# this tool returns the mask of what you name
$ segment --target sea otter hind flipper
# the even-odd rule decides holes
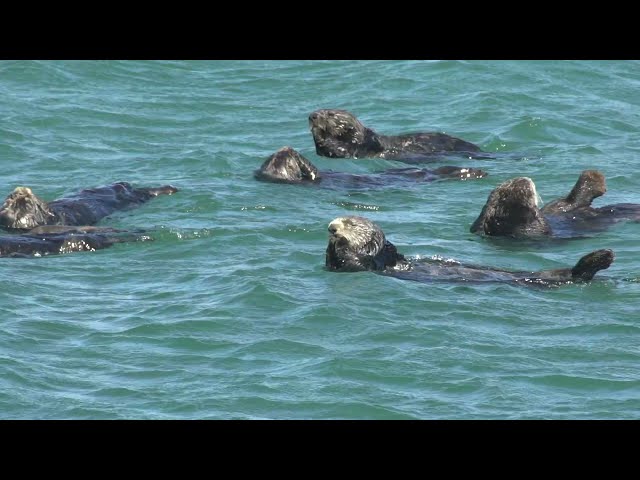
[[[614,252],[610,249],[601,249],[590,253],[582,257],[571,270],[571,275],[574,280],[585,281],[591,280],[598,271],[608,268],[613,262],[615,258]]]

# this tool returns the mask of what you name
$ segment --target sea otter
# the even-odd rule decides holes
[[[381,186],[403,181],[410,182],[427,182],[440,179],[451,178],[463,180],[486,177],[487,173],[480,169],[451,166],[444,166],[436,169],[400,168],[390,169],[372,174],[361,175],[329,171],[320,172],[308,159],[291,147],[285,146],[267,158],[258,170],[254,172],[255,177],[260,180],[280,183],[311,184],[321,184],[325,186],[357,186],[370,187]]]
[[[36,257],[85,251],[93,251],[110,247],[116,243],[152,240],[149,236],[121,230],[99,228],[87,226],[88,227],[71,227],[66,229],[52,230],[47,227],[38,227],[24,234],[0,235],[0,257]]]
[[[492,236],[505,236],[519,238],[551,237],[562,238],[570,238],[584,236],[584,234],[602,231],[620,220],[640,220],[640,205],[628,203],[613,204],[597,208],[591,207],[591,202],[606,192],[604,177],[601,173],[594,170],[585,170],[581,175],[568,196],[551,202],[541,210],[538,206],[538,196],[535,185],[529,177],[519,177],[504,182],[491,192],[480,214],[470,228],[470,232]]]
[[[491,192],[479,216],[473,223],[470,229],[472,233],[484,234],[490,236],[535,237],[551,235],[552,231],[551,226],[538,207],[538,196],[535,185],[529,177],[517,177],[501,184]]]
[[[344,271],[383,270],[389,268],[408,269],[410,264],[391,242],[387,241],[385,235],[380,227],[366,218],[358,216],[347,216],[334,219],[328,226],[330,238],[326,253],[325,265],[329,270]]]
[[[592,252],[582,257],[573,267],[533,272],[519,271],[511,271],[497,268],[466,265],[453,260],[434,259],[418,261],[408,261],[385,236],[381,228],[370,220],[357,216],[347,216],[334,219],[328,226],[330,235],[324,264],[329,271],[374,271],[402,279],[425,282],[440,280],[462,282],[509,282],[528,285],[549,286],[590,281],[598,271],[608,268],[614,260],[615,256],[612,250],[603,249]]]
[[[176,188],[170,185],[148,188],[133,188],[129,183],[119,182],[111,185],[82,190],[77,194],[47,203],[39,198],[28,187],[17,187],[6,199],[0,210],[0,226],[10,229],[28,230],[41,225],[93,225],[101,219],[117,210],[138,207],[150,199],[163,194],[169,195],[178,192]]]
[[[309,114],[309,125],[315,144],[317,155],[335,158],[383,158],[414,163],[419,163],[437,160],[437,155],[456,153],[478,158],[489,157],[488,153],[484,152],[476,145],[452,136],[437,132],[396,135],[381,135],[366,127],[351,113],[345,110],[321,109]]]
[[[624,220],[631,220],[640,221],[640,204],[628,203],[611,204],[600,207],[591,207],[593,200],[605,194],[607,190],[604,175],[596,170],[585,170],[580,175],[568,196],[553,201],[543,207],[542,211],[544,215],[550,218],[557,217],[579,223],[586,223],[599,224],[606,226]]]

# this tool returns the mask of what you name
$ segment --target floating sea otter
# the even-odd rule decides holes
[[[529,177],[517,177],[501,184],[491,192],[480,214],[469,229],[473,233],[483,234],[491,236],[535,237],[551,235],[551,226],[538,207],[538,196],[535,185]]]
[[[598,208],[591,207],[591,202],[606,192],[604,177],[600,172],[593,170],[584,170],[568,196],[551,202],[541,210],[538,206],[538,196],[535,185],[529,177],[518,177],[502,183],[491,192],[480,214],[470,228],[470,232],[492,236],[506,236],[518,238],[547,237],[569,238],[583,235],[587,233],[601,231],[621,220],[640,220],[640,205],[627,203],[613,204]]]
[[[0,235],[0,257],[35,257],[85,251],[93,251],[110,247],[116,243],[151,240],[150,236],[121,230],[88,226],[78,227],[46,226],[36,228],[24,234]]]
[[[101,219],[117,210],[137,207],[154,197],[164,194],[170,195],[178,191],[175,187],[168,185],[155,188],[133,188],[129,183],[120,182],[106,186],[83,190],[74,195],[47,203],[40,199],[28,187],[17,187],[6,199],[0,210],[0,226],[10,229],[28,230],[38,226],[47,225],[93,225]]]
[[[574,267],[534,272],[510,271],[497,268],[467,265],[451,260],[408,261],[386,237],[380,227],[366,218],[357,216],[347,216],[334,219],[328,226],[330,235],[325,262],[326,268],[333,271],[375,271],[403,279],[423,282],[438,281],[485,282],[507,282],[531,285],[549,286],[590,281],[598,271],[609,267],[615,258],[614,253],[607,249],[597,250],[582,257]]]
[[[486,158],[491,156],[472,143],[438,132],[421,133],[398,135],[381,135],[366,127],[350,112],[342,110],[322,109],[311,113],[309,117],[309,125],[315,144],[317,155],[335,158],[383,158],[414,163],[419,163],[438,160],[437,155],[454,153],[476,158]]]
[[[308,159],[291,147],[285,146],[267,158],[260,168],[254,172],[256,178],[260,180],[282,183],[300,183],[317,184],[321,183],[326,186],[360,186],[371,187],[387,185],[396,182],[426,182],[448,178],[464,180],[475,178],[481,178],[487,175],[485,171],[473,168],[464,168],[452,166],[446,166],[434,169],[403,168],[389,169],[382,172],[362,175],[329,171],[320,172]]]

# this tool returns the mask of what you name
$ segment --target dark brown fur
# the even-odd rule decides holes
[[[106,216],[117,210],[126,209],[137,207],[154,197],[164,194],[170,195],[178,191],[175,187],[168,185],[155,188],[133,188],[129,183],[121,182],[106,186],[84,190],[74,195],[47,203],[36,196],[28,187],[18,187],[6,199],[0,210],[0,226],[9,229],[29,230],[38,226],[49,225],[93,225]]]
[[[605,194],[607,190],[604,176],[601,172],[594,170],[586,170],[581,173],[576,183],[567,197],[554,200],[541,209],[547,218],[557,218],[558,220],[578,225],[598,227],[605,227],[623,220],[631,220],[640,221],[640,204],[626,203],[611,204],[600,207],[592,207],[593,200]]]
[[[74,227],[70,230],[62,230],[54,232],[39,227],[27,233],[16,235],[0,235],[0,257],[36,257],[86,251],[93,251],[108,248],[116,243],[151,240],[150,236],[110,229],[98,229],[94,227]]]
[[[315,165],[305,157],[291,147],[285,146],[267,158],[254,174],[258,180],[280,183],[301,184],[321,184],[327,186],[352,186],[373,187],[382,186],[400,182],[427,182],[442,179],[456,179],[463,180],[486,177],[487,173],[481,169],[450,166],[445,166],[434,169],[402,168],[389,169],[384,171],[372,174],[353,174],[329,171],[319,171]]]
[[[551,227],[538,207],[537,202],[537,193],[533,181],[527,177],[517,177],[501,184],[491,192],[480,214],[469,230],[474,233],[492,236],[529,237],[550,235],[552,232]]]
[[[309,117],[309,126],[314,139],[317,155],[335,158],[382,158],[402,160],[406,158],[429,157],[440,154],[455,152],[469,154],[483,153],[479,147],[466,141],[442,133],[432,132],[398,135],[381,135],[363,125],[352,113],[343,110],[323,109],[311,113]]]
[[[586,170],[582,172],[572,190],[566,197],[555,200],[549,203],[542,208],[542,212],[546,214],[565,213],[579,208],[590,207],[593,200],[605,194],[607,190],[604,174],[596,170]]]
[[[568,196],[557,200],[540,209],[537,204],[537,193],[534,183],[528,177],[520,177],[509,180],[496,187],[490,194],[480,214],[469,229],[473,233],[494,236],[503,236],[519,238],[551,237],[558,238],[574,238],[601,231],[622,220],[633,220],[640,221],[640,204],[622,203],[596,208],[591,206],[592,201],[606,192],[604,177],[599,171],[587,170],[582,173]]]
[[[533,272],[519,271],[511,271],[499,268],[465,265],[452,260],[410,261],[397,251],[396,247],[387,240],[381,228],[366,218],[355,216],[335,218],[328,226],[330,235],[325,260],[326,269],[334,271],[378,271],[402,279],[425,282],[438,280],[468,282],[509,282],[528,285],[549,286],[590,281],[598,271],[608,268],[616,258],[612,250],[606,249],[594,251],[582,257],[573,267]]]

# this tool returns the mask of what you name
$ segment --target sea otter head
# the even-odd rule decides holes
[[[330,109],[323,109],[315,111],[309,115],[309,125],[316,147],[316,153],[321,156],[336,158],[354,158],[370,156],[374,156],[384,150],[379,137],[374,131],[364,126],[354,115],[347,111]]]
[[[547,235],[551,233],[551,229],[538,207],[538,196],[535,185],[529,177],[517,177],[503,183],[492,191],[480,215],[471,228],[472,232],[495,236],[510,236],[519,237],[526,236]]]
[[[53,216],[50,212],[46,203],[33,194],[30,188],[24,187],[17,187],[5,200],[0,210],[0,225],[6,228],[19,229],[30,229],[38,226],[47,224],[49,219]]]
[[[383,232],[379,226],[364,217],[353,216],[335,218],[328,226],[329,235],[329,244],[326,251],[326,267],[332,270],[354,271],[380,269],[376,264],[376,257],[382,253],[387,243]]]
[[[255,173],[256,178],[267,181],[288,183],[315,182],[320,180],[317,168],[307,159],[291,147],[285,146],[270,156]]]
[[[568,202],[576,207],[584,207],[589,206],[594,199],[603,195],[607,192],[604,174],[596,170],[584,170],[581,174],[578,180],[566,200]]]

